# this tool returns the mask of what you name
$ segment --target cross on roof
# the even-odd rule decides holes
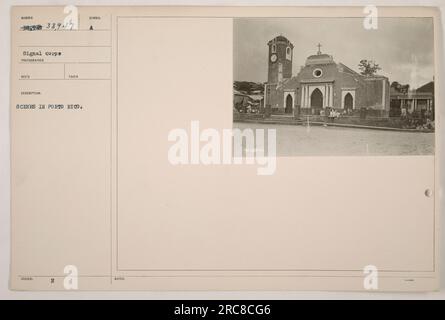
[[[318,47],[318,51],[317,54],[320,55],[321,53],[321,46],[322,46],[320,43],[316,46]]]

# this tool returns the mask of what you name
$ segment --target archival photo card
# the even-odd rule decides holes
[[[439,288],[439,145],[435,143],[440,127],[441,76],[440,69],[438,9],[414,7],[238,7],[18,6],[11,9],[11,255],[10,288],[16,290],[124,290],[283,291],[287,290],[430,291]]]

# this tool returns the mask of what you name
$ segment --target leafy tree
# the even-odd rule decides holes
[[[262,94],[264,90],[264,84],[260,83],[245,81],[234,81],[233,88],[241,92],[248,94],[250,94],[258,90],[260,94]]]
[[[401,84],[397,81],[393,81],[390,85],[391,88],[397,89],[400,85]]]
[[[408,92],[410,87],[409,84],[403,85],[396,81],[393,81],[390,86],[397,92],[402,93],[406,93]]]
[[[359,63],[358,67],[359,67],[360,72],[362,75],[371,76],[375,74],[376,74],[377,71],[381,70],[380,66],[378,64],[371,60],[362,59]]]

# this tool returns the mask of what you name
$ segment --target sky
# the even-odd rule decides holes
[[[267,42],[280,34],[286,37],[294,44],[293,59],[293,75],[295,76],[309,55],[316,54],[318,49],[317,44],[322,44],[321,51],[333,56],[335,62],[340,62],[358,72],[358,62],[363,59],[374,60],[382,69],[377,73],[388,77],[390,82],[397,81],[402,84],[408,84],[414,89],[432,80],[434,75],[434,49],[433,26],[432,18],[385,18],[379,17],[377,30],[366,30],[363,26],[363,18],[242,18],[234,20],[234,80],[242,81],[267,82],[268,51]]]

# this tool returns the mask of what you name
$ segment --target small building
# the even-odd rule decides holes
[[[239,112],[244,113],[259,113],[263,106],[263,95],[259,94],[253,94],[249,95],[241,92],[237,90],[234,90],[234,98],[233,105],[235,109]]]
[[[237,90],[234,90],[233,93],[233,105],[235,109],[239,110],[246,107],[248,104],[249,99],[247,94],[242,93]]]
[[[433,120],[434,118],[434,82],[432,81],[414,90],[410,90],[406,92],[398,92],[395,88],[391,88],[390,105],[390,112],[391,116],[404,116],[421,117],[419,118],[428,117]]]

